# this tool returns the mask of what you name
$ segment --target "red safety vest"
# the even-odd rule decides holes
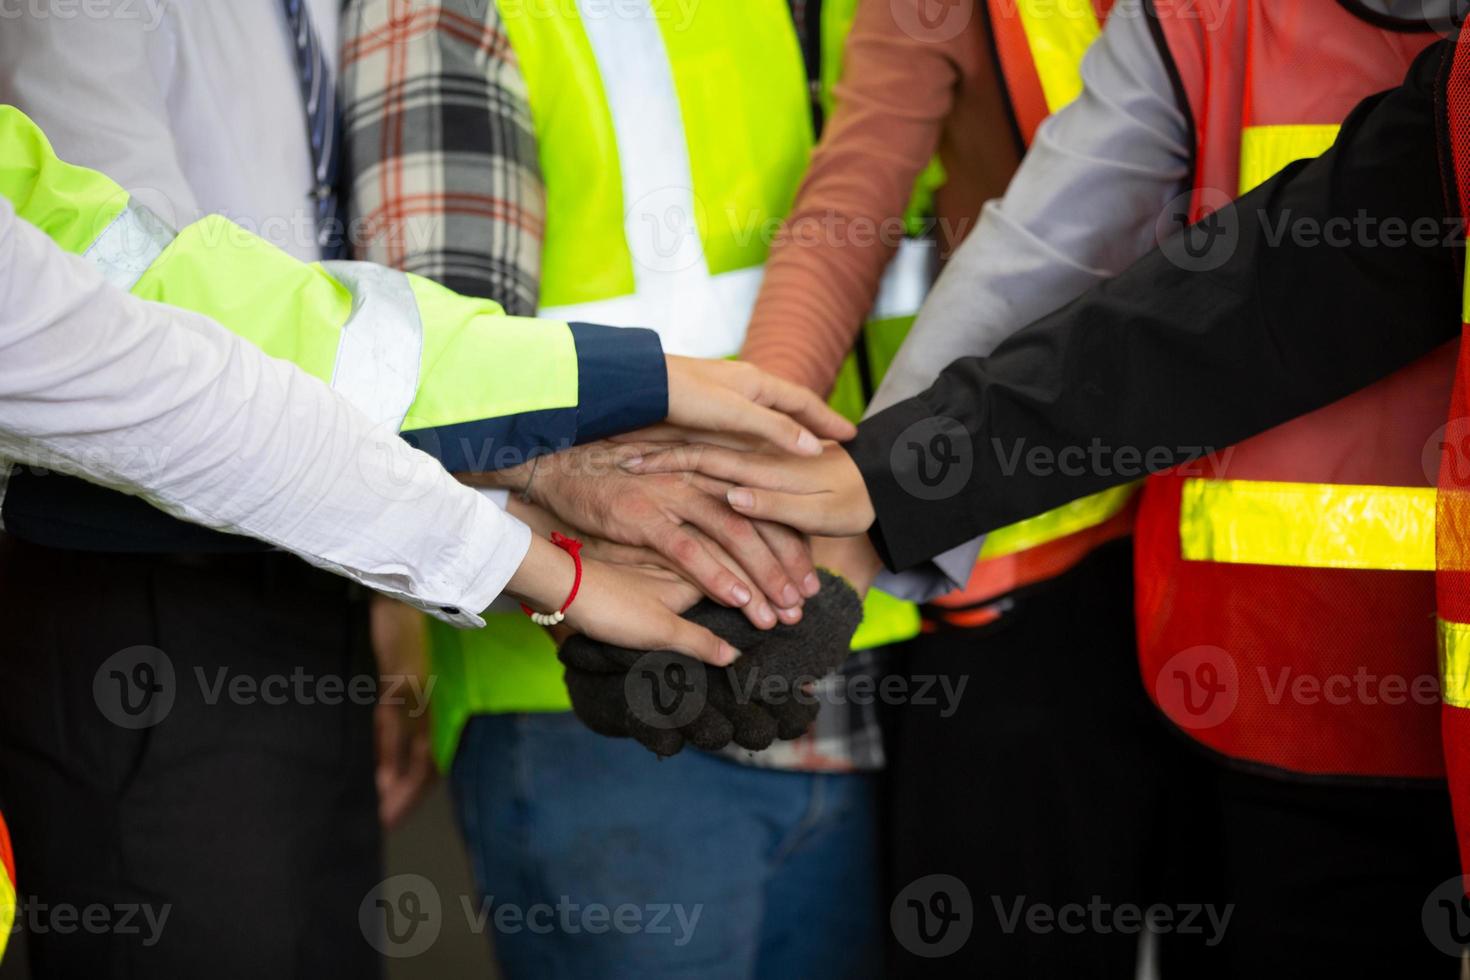
[[[1165,714],[1196,740],[1225,756],[1296,773],[1338,776],[1431,778],[1443,776],[1435,654],[1433,555],[1436,439],[1449,395],[1455,351],[1451,344],[1362,391],[1240,444],[1145,482],[1135,533],[1139,656],[1144,684]],[[1427,30],[1396,30],[1361,19],[1346,5],[1315,0],[1265,0],[1214,6],[1220,22],[1208,25],[1190,5],[1157,4],[1158,33],[1172,62],[1196,132],[1192,214],[1196,219],[1259,183],[1293,159],[1315,156],[1331,143],[1343,118],[1367,95],[1399,85],[1414,57],[1438,36]]]
[[[1442,727],[1445,760],[1459,841],[1462,869],[1470,872],[1470,346],[1462,342],[1470,330],[1470,274],[1463,281],[1461,344],[1447,421],[1441,443],[1436,520],[1436,574],[1440,668],[1443,686]],[[1444,102],[1448,125],[1442,130],[1451,140],[1446,156],[1453,163],[1453,180],[1448,182],[1455,190],[1461,217],[1470,215],[1470,39],[1463,39],[1456,45]]]

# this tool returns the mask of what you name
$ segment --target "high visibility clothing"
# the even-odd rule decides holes
[[[1140,667],[1146,686],[1163,711],[1196,740],[1227,757],[1295,773],[1325,776],[1431,778],[1443,775],[1437,704],[1413,691],[1435,674],[1433,622],[1434,447],[1426,443],[1443,421],[1455,355],[1453,344],[1332,405],[1145,482],[1135,534]],[[1192,216],[1200,218],[1296,160],[1317,155],[1331,143],[1342,120],[1365,96],[1398,85],[1408,64],[1437,35],[1363,19],[1347,4],[1285,0],[1226,5],[1220,24],[1207,26],[1179,5],[1157,5],[1159,35],[1180,81],[1195,132]]]
[[[813,146],[813,94],[787,0],[716,0],[686,9],[670,0],[648,0],[616,18],[570,3],[550,11],[504,2],[500,10],[526,84],[546,190],[546,223],[542,256],[541,312],[554,318],[652,327],[670,354],[728,357],[739,351],[759,291],[770,239],[794,201]],[[439,678],[434,713],[436,758],[447,766],[464,722],[475,713],[569,710],[570,704],[551,637],[521,615],[506,613],[491,618],[487,630],[472,635],[431,626],[432,658]],[[864,342],[870,381],[861,386],[851,360],[833,403],[850,415],[859,415],[881,370],[890,360],[933,280],[933,243],[909,238],[889,265]],[[874,590],[867,600],[854,650],[886,645],[918,634],[918,609]],[[827,108],[856,0],[825,4],[821,16],[823,61],[816,98]]]
[[[1447,421],[1438,442],[1439,458],[1436,507],[1435,572],[1443,747],[1463,870],[1470,873],[1470,343],[1470,268],[1462,285],[1462,332]],[[1444,134],[1449,144],[1442,156],[1453,166],[1452,188],[1462,219],[1470,213],[1470,44],[1461,36],[1446,80]]]
[[[0,960],[3,960],[15,919],[17,904],[16,875],[12,848],[7,827],[2,813],[0,813]]]
[[[1083,87],[1079,69],[1082,58],[1098,35],[1114,0],[986,0],[985,5],[995,55],[1020,144],[1028,147],[1040,123],[1079,96]]]
[[[616,408],[598,423],[609,431],[590,431],[580,395],[596,381],[587,350],[616,341],[624,351],[647,348],[647,363],[663,371],[656,338],[650,333],[507,316],[494,302],[460,296],[429,280],[364,263],[305,264],[219,216],[209,216],[180,230],[170,228],[105,175],[58,160],[41,130],[18,109],[0,105],[0,189],[21,216],[50,236],[60,247],[93,263],[115,285],[139,297],[201,312],[266,351],[322,379],[374,421],[404,433],[453,472],[492,468],[507,445],[519,452],[554,447],[619,431]],[[22,499],[22,483],[46,479],[21,470],[11,476],[5,501],[8,527],[12,501]],[[487,382],[485,365],[514,365]],[[77,514],[66,518],[83,522],[93,515]],[[128,499],[99,489],[102,498]]]

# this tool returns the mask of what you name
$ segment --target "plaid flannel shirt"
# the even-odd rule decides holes
[[[537,304],[544,216],[544,189],[526,86],[494,0],[348,0],[343,19],[342,77],[351,226],[356,257],[423,275],[460,292],[494,299],[513,315],[534,315]],[[882,741],[875,699],[882,655],[870,650],[850,657],[841,672],[818,683],[817,696],[824,702],[815,725],[804,737],[755,754],[732,746],[724,755],[749,765],[804,771],[872,771],[883,767]],[[793,0],[793,15],[805,49],[813,3]]]

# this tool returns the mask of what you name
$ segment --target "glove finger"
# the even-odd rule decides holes
[[[626,737],[630,735],[623,680],[623,675],[590,672],[568,667],[564,674],[574,713],[583,724],[595,733],[610,737]]]
[[[630,712],[625,714],[628,733],[643,746],[661,758],[666,758],[675,755],[684,747],[685,739],[681,732],[674,728],[660,728],[649,725]]]
[[[777,738],[778,726],[775,720],[763,706],[738,698],[728,679],[727,672],[710,671],[713,675],[709,683],[709,699],[711,707],[728,718],[733,727],[732,740],[743,748],[756,751],[767,748]]]
[[[699,603],[684,614],[685,618],[711,631],[743,652],[765,639],[770,633],[756,628],[746,617],[743,611],[718,605],[707,599]]]
[[[688,741],[701,749],[708,751],[716,751],[729,745],[735,733],[734,725],[724,714],[708,705],[690,722],[681,729]]]
[[[790,740],[801,737],[811,726],[817,717],[819,706],[809,695],[799,693],[796,697],[785,698],[769,703],[761,702],[761,706],[767,711],[774,720],[777,728],[777,737],[783,740]]]

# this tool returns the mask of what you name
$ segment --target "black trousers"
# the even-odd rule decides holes
[[[0,537],[0,788],[14,839],[21,921],[34,977],[375,977],[380,963],[359,925],[359,906],[381,878],[372,749],[372,668],[364,600],[344,583],[283,554],[259,554],[198,560],[98,555],[38,548]]]
[[[894,936],[890,974],[901,977],[1134,978],[1143,917],[1155,923],[1158,963],[1163,979],[1397,976],[1458,978],[1459,964],[1430,945],[1419,917],[1424,901],[1458,866],[1447,795],[1442,786],[1323,785],[1240,769],[1216,759],[1169,725],[1148,699],[1138,674],[1133,627],[1131,542],[1106,545],[1064,576],[1018,597],[1015,608],[992,626],[927,634],[894,657],[894,669],[909,674],[911,691],[931,675],[967,685],[955,711],[944,718],[944,706],[903,705],[884,718],[889,771],[886,813]],[[958,950],[934,957],[942,915],[970,933]],[[920,935],[904,918],[926,914],[928,931]]]

